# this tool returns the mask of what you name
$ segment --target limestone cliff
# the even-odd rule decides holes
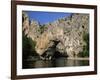
[[[59,19],[51,23],[44,24],[43,26],[40,25],[39,24],[38,22],[33,20],[34,21],[29,21],[29,20],[28,16],[24,13],[23,14],[23,28],[24,34],[28,37],[32,38],[33,41],[36,41],[35,51],[36,49],[36,51],[40,56],[44,54],[49,48],[53,46],[54,42],[52,41],[59,41],[59,42],[56,47],[56,51],[60,52],[62,54],[66,54],[70,57],[77,57],[79,53],[83,51],[83,47],[86,45],[87,45],[85,41],[84,42],[83,37],[84,33],[89,33],[89,15],[87,14],[76,14],[78,13],[73,14],[69,17],[65,17],[61,19]],[[41,33],[41,26],[42,28],[43,27],[42,30],[43,29]]]

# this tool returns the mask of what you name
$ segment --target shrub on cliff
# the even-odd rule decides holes
[[[89,57],[89,33],[84,33],[83,35],[83,39],[86,44],[86,45],[83,46],[83,50],[84,51],[80,52],[79,56],[84,57]]]
[[[26,37],[28,36],[23,34],[22,40],[23,44],[22,42],[23,54],[23,58],[26,59],[29,57],[27,56],[36,56],[35,47],[36,43],[30,38]]]

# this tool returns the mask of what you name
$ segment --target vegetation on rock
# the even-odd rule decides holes
[[[87,44],[83,46],[83,51],[79,53],[79,56],[84,57],[89,57],[89,33],[84,33],[83,38],[83,39],[86,43]]]
[[[32,40],[33,39],[26,37],[28,36],[23,34],[22,41],[23,54],[23,59],[26,59],[30,56],[37,56],[37,54],[35,50],[35,48],[36,42]]]

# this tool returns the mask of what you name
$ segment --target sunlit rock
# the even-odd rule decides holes
[[[73,14],[69,17],[66,17],[62,19],[59,19],[51,23],[49,23],[42,25],[42,27],[40,26],[38,22],[33,20],[32,22],[31,20],[29,24],[29,19],[27,15],[24,12],[23,14],[23,30],[28,37],[32,38],[33,41],[36,41],[36,44],[35,49],[37,53],[40,57],[42,55],[47,51],[49,51],[47,50],[51,48],[50,47],[54,46],[54,42],[52,41],[59,41],[59,42],[56,46],[55,50],[61,53],[62,54],[67,54],[69,58],[70,57],[77,57],[78,54],[83,51],[83,46],[86,45],[87,45],[85,41],[84,43],[83,37],[84,33],[89,33],[89,15],[87,14]],[[42,28],[42,33],[41,31]],[[54,52],[53,54],[55,54]]]

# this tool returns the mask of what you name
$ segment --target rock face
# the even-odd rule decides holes
[[[62,54],[65,54],[69,56],[67,57],[77,57],[78,54],[82,51],[83,51],[83,46],[86,45],[86,44],[83,39],[84,32],[85,33],[89,33],[89,15],[87,14],[73,14],[69,17],[65,17],[61,19],[55,21],[51,23],[45,24],[44,25],[44,26],[39,25],[39,23],[35,21],[31,21],[30,23],[28,16],[24,13],[23,14],[23,28],[24,34],[28,37],[32,38],[33,41],[36,41],[36,44],[35,49],[38,55],[39,53],[40,57],[42,55],[49,49],[50,49],[50,47],[54,46],[54,41],[59,41],[59,43],[57,44],[55,49]],[[41,34],[41,27],[44,27],[44,29]],[[55,54],[54,52],[53,54]]]
[[[22,23],[22,28],[24,32],[25,35],[27,35],[29,31],[30,26],[29,23],[29,19],[27,14],[23,12],[22,17],[22,21],[23,25]]]
[[[40,36],[40,31],[39,33],[40,28],[39,30],[39,26],[38,22],[34,21],[31,21],[29,30],[28,37],[32,38],[33,42],[34,41]]]
[[[39,24],[38,22],[33,20],[31,21],[30,21],[28,16],[24,11],[23,13],[23,17],[22,15],[23,21],[23,30],[25,35],[28,35],[26,36],[32,38],[33,41],[36,41],[37,37],[41,36],[40,35],[40,33],[39,29],[40,31]]]

